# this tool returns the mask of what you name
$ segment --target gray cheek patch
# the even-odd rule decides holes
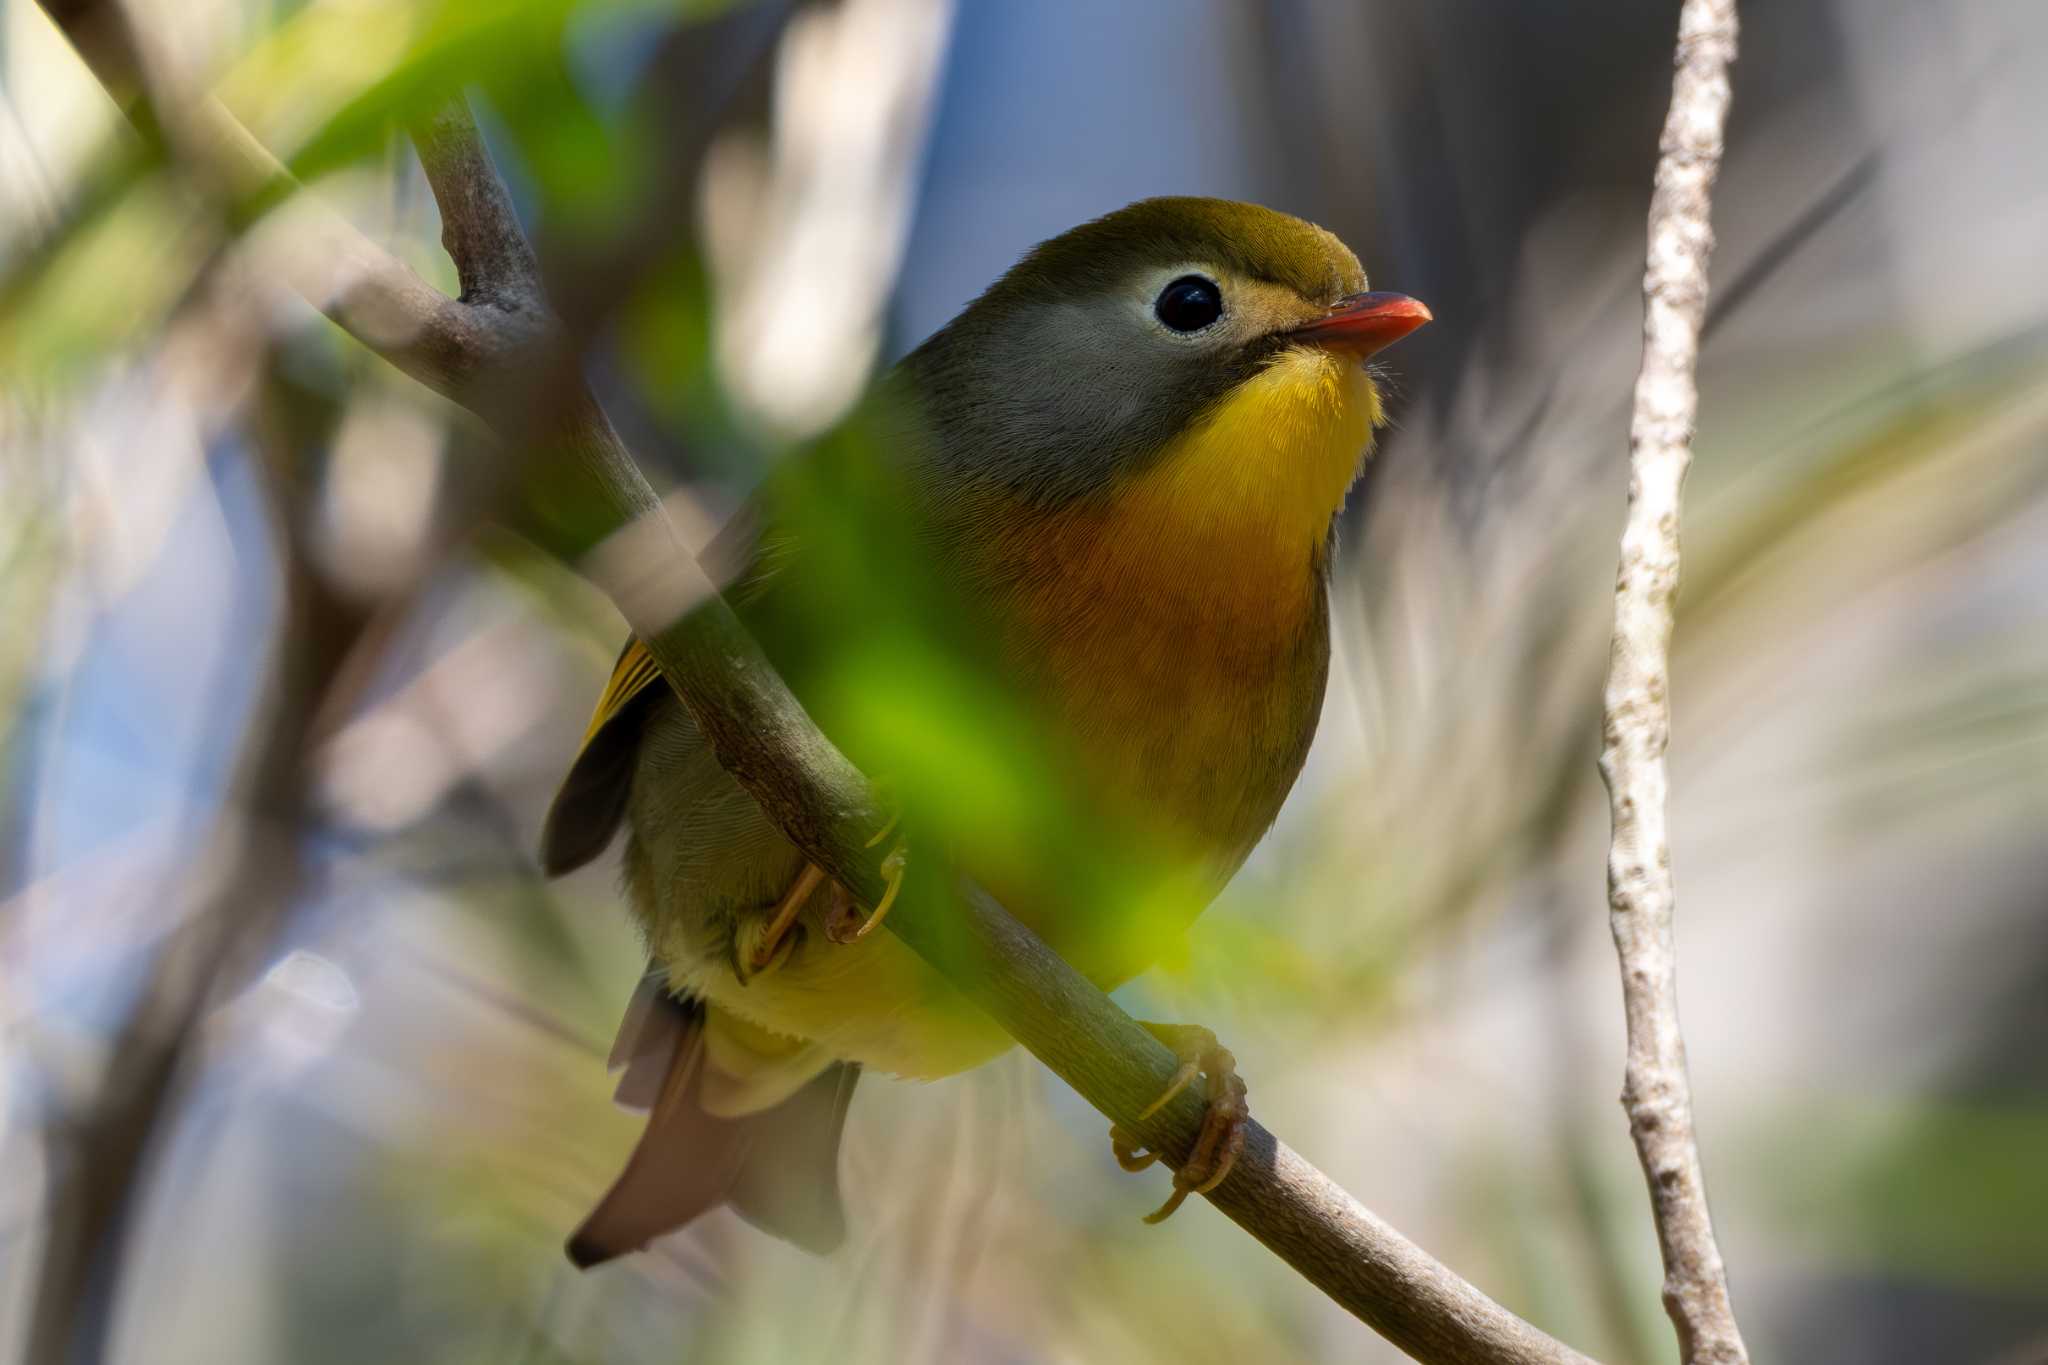
[[[1125,297],[1102,295],[1089,302],[1055,302],[1021,310],[1000,329],[965,335],[942,333],[905,362],[936,438],[932,455],[952,476],[987,481],[1038,501],[1086,496],[1144,465],[1264,359],[1239,346],[1191,344],[1154,327]]]

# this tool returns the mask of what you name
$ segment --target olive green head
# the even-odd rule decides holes
[[[1313,314],[1366,287],[1366,276],[1355,255],[1333,233],[1305,221],[1255,204],[1199,197],[1166,197],[1144,200],[1077,227],[1034,248],[984,296],[978,305],[1016,306],[1032,299],[1072,299],[1078,296],[1126,294],[1153,274],[1182,267],[1221,274],[1227,283],[1275,285]],[[1157,291],[1136,290],[1147,303]]]
[[[1428,319],[1427,309],[1398,295],[1366,295],[1367,279],[1355,255],[1333,233],[1258,205],[1209,198],[1175,197],[1143,200],[1042,243],[905,361],[904,372],[917,391],[945,478],[998,484],[1011,493],[1058,501],[1083,495],[1143,466],[1283,352],[1303,345],[1362,359]]]

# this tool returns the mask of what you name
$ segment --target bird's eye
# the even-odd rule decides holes
[[[1220,288],[1214,281],[1198,275],[1189,275],[1175,279],[1162,290],[1155,302],[1154,311],[1159,321],[1172,330],[1182,333],[1192,333],[1210,326],[1222,315],[1223,305]]]

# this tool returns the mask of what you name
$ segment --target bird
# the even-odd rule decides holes
[[[1357,257],[1331,231],[1265,206],[1212,198],[1140,200],[1038,244],[879,383],[894,407],[882,498],[901,523],[873,540],[915,550],[922,572],[970,611],[986,664],[1020,698],[1028,752],[1057,755],[1063,794],[1105,844],[1157,847],[1187,890],[1159,922],[1118,926],[1114,900],[1063,895],[1062,861],[1030,845],[1002,866],[966,868],[1098,986],[1109,989],[1143,970],[1229,880],[1272,824],[1303,765],[1318,723],[1329,664],[1328,588],[1339,516],[1385,417],[1373,356],[1433,318],[1416,298],[1371,290]],[[542,827],[541,865],[553,877],[598,859],[624,828],[623,887],[650,957],[611,1054],[620,1102],[649,1116],[625,1170],[567,1242],[570,1259],[585,1268],[634,1250],[725,1203],[760,1229],[822,1254],[845,1238],[837,1152],[855,1082],[864,1068],[916,1080],[954,1075],[1003,1052],[1011,1040],[893,935],[869,933],[889,905],[861,906],[794,847],[720,762],[640,640],[629,638]],[[846,556],[820,547],[836,530],[764,492],[739,513],[702,556],[804,702],[819,600],[841,624],[887,608],[845,588]],[[1246,1090],[1227,1049],[1199,1025],[1149,1025],[1183,1060],[1170,1092],[1202,1079],[1210,1117],[1160,1216],[1224,1178],[1243,1140]],[[1126,1132],[1111,1130],[1117,1160],[1134,1171],[1152,1159]],[[922,854],[914,839],[890,852],[889,873]],[[837,741],[828,698],[813,713]]]

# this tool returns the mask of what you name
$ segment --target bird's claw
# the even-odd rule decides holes
[[[829,941],[840,944],[850,944],[865,938],[880,926],[897,900],[907,868],[907,848],[900,838],[878,866],[885,881],[885,891],[872,909],[864,912],[836,882],[833,888],[834,904],[824,918],[824,934]],[[901,819],[901,810],[892,808],[884,824],[863,845],[870,850],[879,847],[896,831]],[[886,783],[878,781],[878,789],[885,793],[881,798],[885,806],[890,805]]]
[[[1181,1057],[1181,1065],[1162,1094],[1139,1115],[1140,1122],[1159,1112],[1199,1076],[1204,1078],[1207,1107],[1195,1147],[1174,1174],[1172,1193],[1162,1206],[1143,1220],[1154,1225],[1171,1216],[1191,1193],[1206,1194],[1224,1181],[1243,1149],[1249,1116],[1246,1085],[1236,1072],[1234,1055],[1220,1044],[1211,1030],[1198,1026],[1147,1023],[1143,1025]],[[1150,1166],[1160,1155],[1118,1124],[1111,1127],[1113,1153],[1123,1170],[1135,1172]]]
[[[886,883],[884,893],[871,911],[865,913],[848,897],[842,895],[833,913],[826,918],[825,936],[834,943],[850,944],[866,937],[881,924],[897,900],[907,871],[907,848],[899,841],[882,860],[879,869]],[[888,834],[895,824],[894,820],[868,846],[872,847]]]
[[[1145,1170],[1158,1159],[1158,1153],[1145,1149],[1142,1140],[1113,1122],[1110,1132],[1114,1157],[1123,1170],[1134,1173]]]
[[[885,894],[853,936],[857,939],[865,937],[881,924],[898,897],[907,871],[907,848],[899,841],[883,859],[879,869],[886,882]]]

